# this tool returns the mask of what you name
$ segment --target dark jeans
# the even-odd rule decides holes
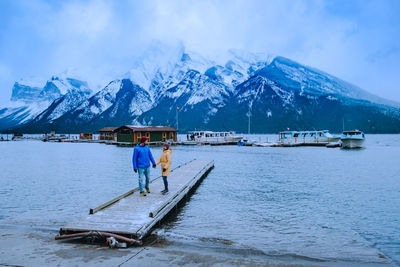
[[[166,191],[168,191],[168,185],[167,176],[162,176],[165,188]]]

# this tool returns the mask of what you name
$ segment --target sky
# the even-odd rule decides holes
[[[44,0],[1,0],[0,5],[0,104],[8,102],[14,81],[37,78],[43,83],[52,76],[67,71],[78,74],[94,89],[99,89],[112,79],[128,71],[137,57],[155,40],[170,44],[182,43],[187,49],[211,57],[233,48],[283,56],[334,75],[379,96],[400,102],[400,1],[396,0],[213,0],[147,0],[139,1],[117,0],[48,1]]]

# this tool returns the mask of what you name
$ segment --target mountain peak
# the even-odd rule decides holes
[[[181,107],[180,114],[184,131],[196,128],[208,128],[218,130],[227,127],[233,130],[242,131],[250,108],[252,113],[253,128],[260,132],[278,131],[287,127],[339,129],[343,116],[350,117],[360,126],[354,127],[373,132],[395,131],[400,132],[400,110],[390,106],[385,101],[374,96],[357,87],[324,72],[298,63],[288,58],[233,49],[210,57],[205,57],[195,52],[189,51],[182,45],[172,46],[155,41],[136,61],[128,72],[115,79],[91,97],[88,85],[70,70],[50,78],[42,89],[15,83],[13,90],[13,99],[36,99],[47,100],[47,105],[37,117],[33,111],[23,118],[24,123],[31,119],[30,129],[46,129],[56,126],[60,129],[71,129],[92,131],[105,126],[126,124],[134,121],[143,124],[174,124],[176,110],[175,106]],[[0,122],[16,117],[12,125],[20,123],[20,116],[28,108],[24,106],[19,109],[0,109]]]
[[[21,83],[23,81],[18,81],[20,82],[15,82],[12,89],[11,101],[15,101],[32,102],[37,100],[42,89],[38,87],[34,87]]]

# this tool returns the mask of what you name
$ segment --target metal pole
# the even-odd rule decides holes
[[[178,119],[178,108],[176,108],[176,120],[177,130],[179,130]]]
[[[342,131],[344,131],[344,116],[343,118],[343,122],[342,129],[343,127]]]
[[[249,104],[248,119],[248,134],[250,134],[251,119],[251,104]]]

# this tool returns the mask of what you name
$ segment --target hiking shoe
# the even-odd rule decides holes
[[[150,192],[149,188],[146,188],[146,192],[149,193],[150,193]]]
[[[142,196],[146,196],[146,193],[145,192],[141,192],[140,195]]]
[[[162,194],[164,195],[168,193],[170,191],[166,190],[163,190]]]
[[[163,194],[167,191],[165,189],[160,192]]]

